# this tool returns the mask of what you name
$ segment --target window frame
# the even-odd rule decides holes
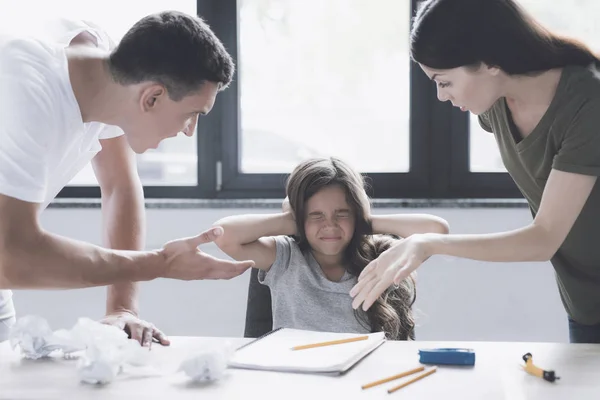
[[[503,172],[471,172],[469,168],[469,115],[453,108],[450,103],[438,101],[435,84],[429,80],[416,63],[407,60],[410,64],[410,104],[409,108],[410,166],[408,173],[364,173],[370,186],[369,195],[374,198],[523,198],[508,174]],[[213,110],[206,116],[199,119],[197,147],[198,160],[197,169],[198,185],[182,186],[144,186],[145,198],[191,198],[214,199],[283,198],[286,173],[241,173],[239,169],[241,153],[240,128],[239,69],[243,68],[238,57],[238,13],[237,0],[197,0],[197,13],[208,23],[232,56],[236,66],[235,75],[229,87],[218,95]],[[96,186],[67,186],[57,196],[67,198],[100,198],[100,189]],[[419,0],[411,0],[411,20]]]

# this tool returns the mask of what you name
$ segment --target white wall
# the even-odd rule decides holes
[[[552,267],[549,263],[493,264],[435,256],[419,269],[417,310],[418,316],[417,339],[423,340],[551,341],[564,342],[568,341],[567,319],[558,295]],[[163,279],[142,284],[141,301],[142,316],[153,322],[170,335],[241,336],[243,332],[249,271],[242,276],[229,281],[208,281],[182,282]],[[79,316],[100,317],[103,312],[105,296],[103,287],[70,291],[16,291],[14,296],[18,315],[37,314],[46,317],[54,329],[71,327]],[[148,248],[157,248],[170,239],[196,234],[223,216],[240,213],[273,211],[266,209],[148,209]],[[526,208],[479,208],[463,209],[451,208],[447,209],[407,209],[403,212],[427,212],[439,215],[448,220],[454,233],[494,232],[520,227],[532,220]],[[100,244],[100,211],[96,209],[66,209],[50,208],[42,216],[43,225],[51,231],[78,239]],[[223,254],[213,245],[207,245],[204,250],[213,254]],[[400,209],[376,209],[378,213],[400,212]]]

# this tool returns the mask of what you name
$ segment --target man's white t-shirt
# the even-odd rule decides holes
[[[99,123],[83,123],[79,107],[71,86],[65,49],[75,36],[86,30],[96,37],[98,48],[109,51],[112,42],[106,33],[96,26],[87,22],[61,19],[47,22],[42,26],[38,26],[26,36],[0,35],[0,193],[20,200],[42,204],[40,210],[45,209],[58,193],[80,170],[84,168],[101,149],[100,139],[108,139],[124,134],[120,128]],[[15,312],[12,303],[12,292],[0,290],[0,321],[14,316]]]

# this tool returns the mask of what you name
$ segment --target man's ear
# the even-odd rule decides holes
[[[166,90],[162,85],[158,84],[152,84],[145,87],[142,91],[140,99],[140,106],[143,112],[147,112],[151,111],[157,107],[160,103],[166,94]]]

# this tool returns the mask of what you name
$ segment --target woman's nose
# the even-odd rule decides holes
[[[448,95],[443,89],[438,87],[437,92],[437,96],[439,101],[444,102],[450,99]]]

